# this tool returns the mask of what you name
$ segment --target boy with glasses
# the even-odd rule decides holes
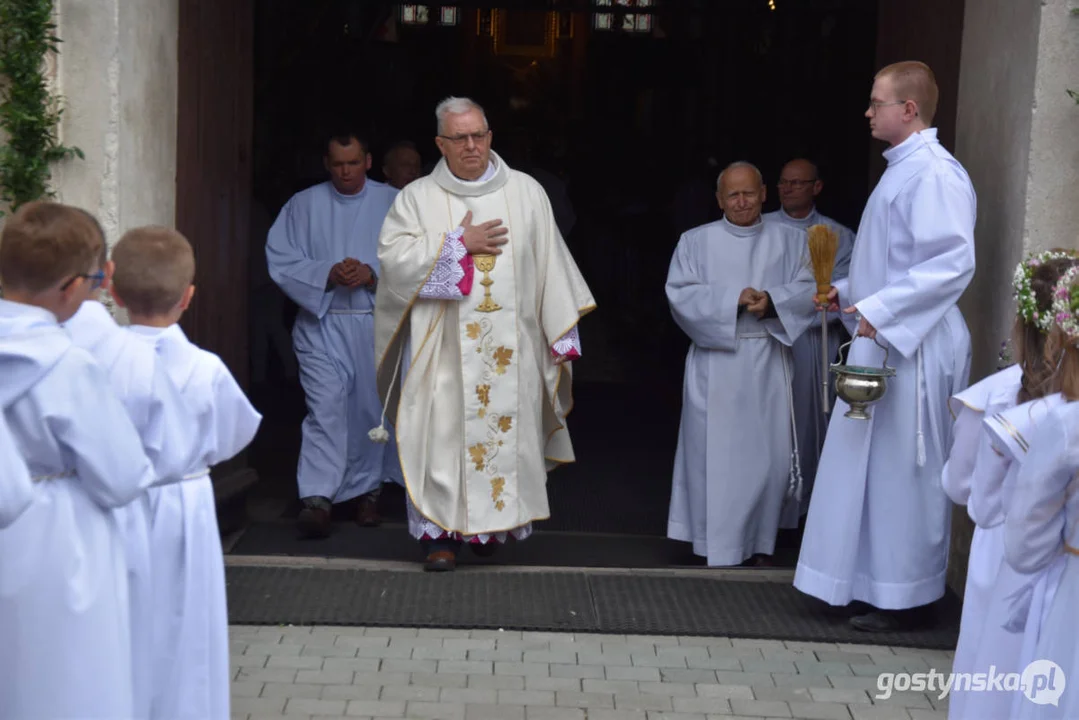
[[[61,327],[105,279],[100,265],[105,243],[91,218],[78,209],[54,203],[37,202],[24,205],[7,223],[0,238],[0,279],[5,291],[0,304],[0,373],[5,421],[32,478],[32,498],[19,517],[0,532],[0,647],[0,717],[67,718],[127,718],[134,717],[127,575],[123,538],[112,511],[140,497],[154,480],[154,469],[143,450],[139,435],[101,368]],[[6,486],[12,479],[5,475],[0,482]]]

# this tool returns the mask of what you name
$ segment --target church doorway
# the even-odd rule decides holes
[[[428,168],[439,158],[433,142],[435,104],[448,95],[468,95],[486,107],[496,149],[511,166],[534,174],[560,202],[559,225],[600,306],[581,323],[584,357],[575,367],[575,409],[569,420],[578,462],[550,474],[551,520],[543,522],[523,563],[623,565],[697,564],[687,547],[664,539],[681,398],[682,368],[688,341],[671,319],[663,289],[668,263],[681,231],[719,217],[713,194],[719,168],[737,159],[758,163],[772,192],[764,210],[776,209],[774,186],[782,164],[795,155],[814,158],[828,184],[820,209],[850,226],[856,224],[869,187],[874,152],[861,117],[869,81],[879,61],[878,4],[854,0],[692,0],[530,0],[419,4],[333,0],[253,0],[253,34],[239,36],[253,47],[249,218],[244,256],[249,259],[247,374],[251,396],[266,418],[246,460],[261,478],[248,505],[254,518],[248,551],[398,558],[404,514],[402,493],[388,485],[381,502],[388,525],[371,533],[301,544],[291,539],[296,503],[295,469],[304,404],[284,338],[296,311],[266,284],[263,249],[267,227],[290,194],[322,180],[320,138],[343,119],[366,132],[375,155],[372,177],[381,181],[383,152],[398,140],[415,142]],[[181,170],[180,193],[196,182]],[[599,548],[581,563],[583,547]]]

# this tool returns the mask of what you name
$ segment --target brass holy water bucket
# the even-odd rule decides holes
[[[886,352],[881,368],[833,363],[829,370],[836,375],[835,386],[837,395],[850,406],[844,416],[852,419],[869,420],[871,416],[868,411],[869,406],[883,398],[887,390],[887,378],[896,376],[896,369],[887,366],[888,349],[874,338],[874,342]],[[854,338],[840,347],[839,354],[853,343]]]

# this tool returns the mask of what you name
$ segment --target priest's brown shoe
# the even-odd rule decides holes
[[[331,527],[330,513],[323,508],[315,507],[305,507],[300,512],[297,518],[297,526],[303,538],[310,539],[326,538],[330,535]]]
[[[437,572],[455,571],[456,563],[456,554],[447,550],[436,550],[427,555],[424,567],[424,571]]]
[[[368,495],[364,495],[359,498],[357,514],[357,521],[360,526],[365,527],[376,527],[380,525],[382,520],[378,512],[377,498]]]

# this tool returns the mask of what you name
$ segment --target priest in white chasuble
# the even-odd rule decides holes
[[[821,319],[818,313],[809,329],[795,340],[792,346],[794,372],[793,392],[800,465],[804,486],[800,503],[788,503],[784,508],[781,527],[796,528],[807,511],[813,482],[828,423],[821,400],[823,384],[827,383],[829,390],[829,409],[834,405],[834,384],[829,377],[823,377],[821,345],[822,341]],[[796,158],[783,165],[778,183],[778,191],[781,209],[764,215],[766,221],[779,222],[802,231],[801,245],[808,243],[807,229],[820,223],[828,226],[837,234],[839,241],[833,272],[833,281],[847,277],[855,235],[849,228],[819,212],[814,202],[824,188],[817,166],[805,158]],[[835,362],[840,345],[848,340],[849,336],[840,318],[833,317],[827,327],[828,354],[829,362]]]
[[[559,233],[549,200],[536,180],[509,167],[491,148],[492,135],[482,108],[466,98],[448,98],[436,108],[438,131],[436,142],[443,156],[431,174],[408,184],[397,197],[380,232],[378,257],[382,273],[377,293],[375,314],[379,391],[386,403],[386,420],[393,422],[407,490],[410,533],[426,545],[428,570],[453,570],[462,542],[481,555],[489,554],[510,535],[523,540],[531,531],[531,522],[549,517],[546,471],[575,458],[564,420],[571,406],[571,360],[581,355],[578,319],[595,307],[593,298]]]
[[[874,137],[887,143],[887,168],[866,204],[855,242],[848,279],[834,282],[829,309],[842,310],[856,336],[847,360],[849,365],[895,367],[896,377],[888,379],[886,395],[870,408],[871,420],[845,418],[848,405],[837,399],[821,456],[794,583],[797,588],[830,604],[844,606],[857,599],[878,609],[850,619],[854,627],[867,632],[896,630],[932,620],[926,606],[944,595],[952,508],[941,484],[942,469],[950,451],[953,427],[947,400],[967,386],[971,351],[969,331],[956,303],[973,276],[975,265],[974,230],[977,198],[965,169],[939,142],[932,122],[939,94],[932,71],[922,63],[906,62],[886,67],[876,75],[866,116]]]
[[[771,564],[782,507],[787,495],[797,496],[800,483],[793,423],[791,344],[809,325],[815,312],[805,301],[815,288],[802,231],[762,220],[761,208],[766,192],[758,170],[747,163],[735,163],[719,175],[717,197],[725,215],[722,220],[687,231],[678,242],[665,287],[674,319],[692,340],[685,366],[682,416],[675,462],[668,530],[670,538],[693,543],[693,553],[706,557],[709,565]]]

